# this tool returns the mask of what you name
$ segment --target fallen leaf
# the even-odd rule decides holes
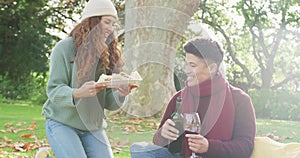
[[[29,134],[22,134],[18,136],[24,138],[30,139],[28,138],[33,138],[35,133],[32,131],[31,130]]]
[[[7,128],[14,126],[12,122],[8,122],[4,124],[4,127]]]
[[[17,151],[25,152],[26,150],[23,149],[24,143],[22,142],[17,142],[13,144],[12,143],[11,148],[12,150]]]
[[[26,124],[26,122],[19,122],[15,125],[18,126],[22,126]]]
[[[11,143],[12,141],[12,140],[5,136],[4,135],[3,140],[5,143]]]
[[[28,142],[24,144],[22,148],[26,151],[31,151],[34,149],[30,148],[34,145],[30,142]]]
[[[32,130],[38,129],[37,128],[37,123],[36,122],[32,122],[30,126],[28,127]]]

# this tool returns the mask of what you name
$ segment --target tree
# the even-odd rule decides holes
[[[67,34],[71,23],[76,23],[83,8],[83,3],[80,1],[70,0],[50,1],[38,0],[34,1],[30,0],[23,0],[19,1],[9,0],[0,2],[1,11],[0,12],[0,36],[2,37],[0,40],[0,84],[1,94],[5,97],[16,99],[28,99],[35,89],[36,83],[33,81],[37,80],[41,85],[45,84],[47,79],[46,74],[48,70],[48,58],[53,47],[60,38],[48,33],[54,30],[66,34]]]
[[[167,0],[163,1],[157,0],[141,0],[139,1],[131,0],[126,1],[125,16],[125,37],[124,56],[126,63],[126,71],[130,72],[137,70],[143,78],[143,81],[138,89],[134,90],[126,105],[123,109],[127,112],[133,115],[144,116],[151,116],[156,114],[164,108],[175,91],[174,87],[173,78],[175,58],[178,46],[184,35],[184,32],[190,20],[197,8],[200,2],[199,0],[181,1]]]
[[[0,40],[0,70],[1,82],[4,80],[9,80],[11,88],[13,89],[7,88],[8,85],[1,84],[2,95],[14,98],[18,96],[18,93],[26,94],[26,91],[21,91],[20,87],[24,86],[31,78],[33,71],[37,75],[41,75],[46,76],[48,55],[49,55],[49,46],[52,44],[53,38],[50,34],[46,32],[47,25],[47,14],[44,9],[46,2],[42,0],[33,1],[29,0],[15,1],[7,0],[0,3],[1,8],[0,13],[0,36],[2,37]]]
[[[297,1],[289,0],[266,0],[262,1],[258,0],[242,0],[230,3],[220,0],[212,2],[204,0],[199,9],[197,16],[200,22],[207,24],[214,29],[216,33],[222,35],[228,55],[227,61],[230,63],[228,77],[234,85],[241,87],[246,90],[251,88],[260,89],[274,89],[283,88],[287,85],[295,82],[299,83],[300,73],[299,61],[300,63],[299,44],[300,37],[299,30],[300,22],[299,18],[300,16],[299,5]]]

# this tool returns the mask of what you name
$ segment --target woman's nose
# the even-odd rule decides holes
[[[108,29],[110,32],[111,33],[112,33],[114,29],[113,25],[110,25],[108,28]]]

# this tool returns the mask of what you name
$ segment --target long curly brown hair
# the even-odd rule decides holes
[[[106,70],[106,74],[118,73],[122,71],[122,67],[125,65],[121,57],[122,53],[120,49],[118,49],[118,42],[116,38],[113,33],[108,37],[106,41],[102,38],[100,38],[102,31],[100,26],[101,16],[97,16],[95,17],[91,17],[84,20],[80,23],[73,29],[69,35],[75,39],[76,63],[77,69],[78,85],[81,86],[85,82],[94,79],[96,71],[100,71],[97,67],[99,60],[101,61],[103,66]]]

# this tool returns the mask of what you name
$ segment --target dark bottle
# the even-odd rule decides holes
[[[182,101],[181,97],[177,97],[176,104],[176,110],[170,117],[170,119],[175,123],[175,127],[178,131],[179,129],[179,138],[178,136],[177,140],[173,141],[170,140],[170,142],[168,146],[168,150],[172,153],[179,153],[181,151],[181,147],[183,136],[184,129],[183,128],[183,116],[181,112],[182,102]]]

